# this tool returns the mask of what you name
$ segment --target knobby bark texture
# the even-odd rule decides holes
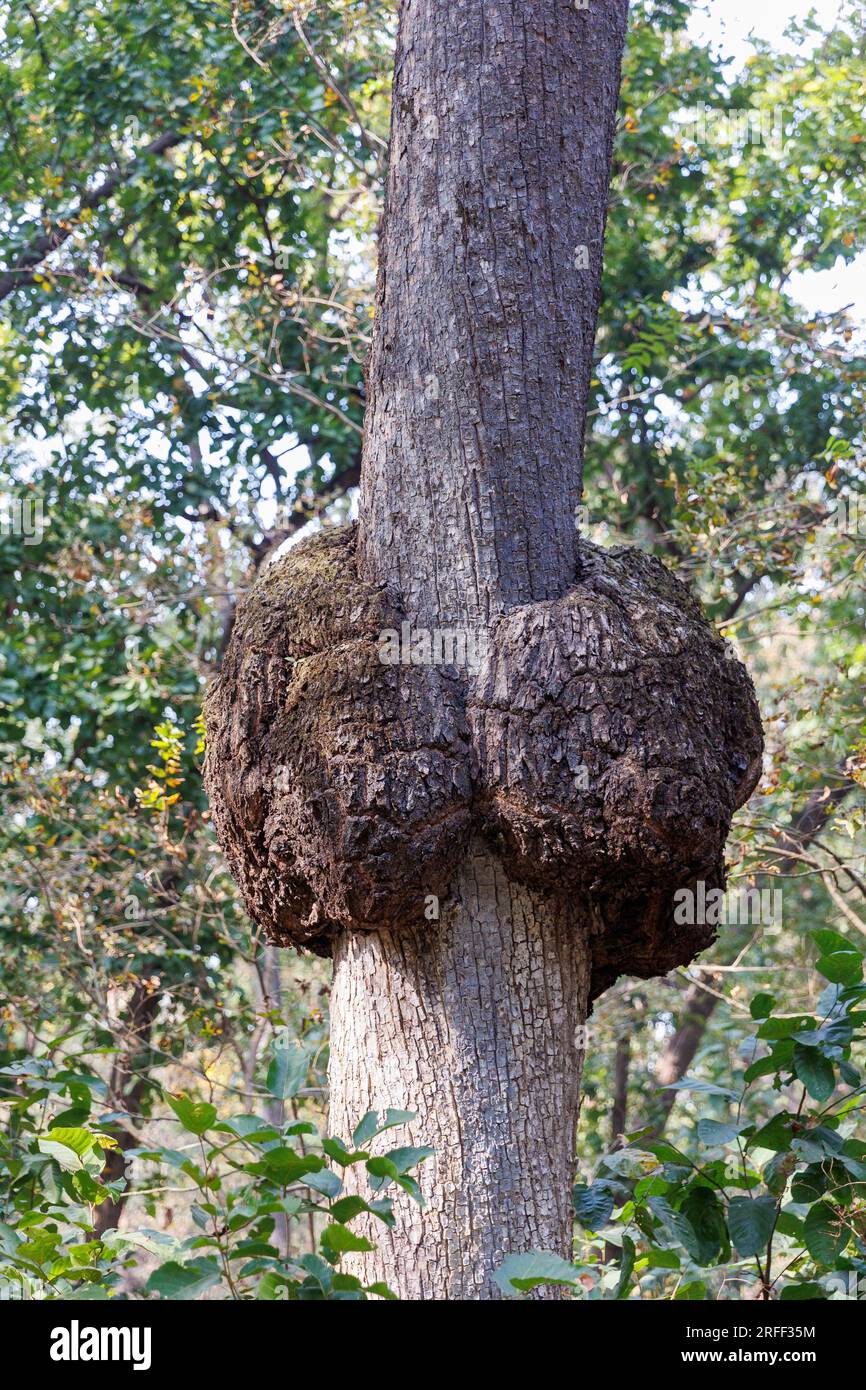
[[[390,156],[358,526],[325,533],[274,561],[241,606],[219,677],[209,697],[207,779],[216,828],[251,913],[275,941],[333,954],[331,1128],[345,1139],[368,1108],[415,1110],[410,1142],[434,1146],[437,1157],[421,1170],[428,1201],[422,1217],[400,1198],[395,1232],[357,1265],[407,1297],[496,1298],[495,1267],[504,1254],[539,1248],[570,1256],[569,1212],[580,1058],[574,1035],[591,999],[623,972],[646,976],[673,968],[708,943],[713,930],[673,922],[673,892],[700,879],[720,885],[730,816],[755,785],[762,737],[751,685],[683,586],[647,555],[577,544],[574,518],[599,290],[607,189],[627,0],[596,0],[584,11],[568,0],[403,0],[397,43]],[[435,634],[479,640],[475,663],[447,655]],[[383,635],[415,634],[395,664],[384,656]]]
[[[216,827],[252,914],[274,940],[329,953],[342,930],[411,929],[424,922],[429,898],[445,898],[473,834],[480,831],[517,880],[554,896],[584,896],[589,903],[594,997],[624,972],[647,977],[686,961],[713,938],[712,928],[674,922],[673,894],[701,880],[716,887],[723,880],[723,848],[733,810],[748,796],[760,769],[761,729],[749,676],[710,628],[691,594],[655,560],[638,551],[581,546],[579,569],[562,600],[513,607],[491,624],[486,652],[477,671],[425,664],[386,665],[380,636],[400,626],[406,614],[392,593],[358,576],[355,527],[328,530],[276,560],[239,609],[233,638],[208,701],[208,786]]]

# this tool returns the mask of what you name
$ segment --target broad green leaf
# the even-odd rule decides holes
[[[863,960],[860,954],[850,951],[837,951],[821,957],[816,963],[816,968],[818,972],[831,982],[848,986],[855,985],[863,976]]]
[[[77,1173],[83,1170],[95,1176],[102,1170],[105,1161],[103,1147],[99,1140],[108,1136],[100,1136],[81,1128],[60,1127],[51,1129],[37,1141],[40,1151],[58,1162],[65,1172]],[[109,1141],[108,1147],[116,1147],[116,1141]]]
[[[851,952],[863,956],[864,950],[857,941],[834,930],[822,928],[812,931],[810,934],[817,945],[822,956],[826,956],[838,952]]]
[[[601,1230],[609,1221],[614,1207],[614,1194],[606,1183],[597,1181],[591,1185],[576,1184],[573,1190],[573,1205],[578,1221],[587,1229],[594,1232]]]
[[[374,1249],[372,1243],[364,1237],[356,1234],[343,1224],[336,1222],[327,1226],[320,1237],[321,1245],[330,1252],[337,1255],[347,1252],[364,1252]]]
[[[285,1100],[296,1096],[306,1083],[309,1069],[309,1053],[298,1041],[287,1034],[281,1034],[272,1044],[272,1057],[267,1074],[266,1085],[269,1092],[280,1100]]]
[[[216,1259],[196,1259],[185,1265],[171,1261],[158,1268],[150,1275],[146,1286],[149,1292],[159,1294],[162,1298],[170,1300],[193,1300],[220,1281],[220,1270]]]
[[[835,1077],[833,1065],[817,1048],[797,1042],[794,1049],[794,1064],[796,1074],[810,1096],[820,1102],[826,1101],[835,1090]]]
[[[679,1286],[674,1296],[674,1301],[704,1301],[707,1297],[706,1285],[701,1281],[694,1281]]]
[[[339,1139],[331,1138],[326,1138],[321,1142],[324,1153],[341,1167],[346,1167],[367,1160],[370,1156],[368,1151],[348,1151]]]
[[[342,1182],[338,1175],[325,1167],[318,1171],[310,1171],[303,1179],[306,1186],[330,1199],[337,1197],[342,1189]]]
[[[841,1213],[827,1201],[820,1201],[810,1208],[804,1222],[804,1239],[809,1252],[818,1264],[831,1268],[848,1243],[851,1236],[851,1231]]]
[[[688,1093],[710,1095],[722,1097],[732,1101],[736,1099],[734,1092],[727,1088],[709,1082],[687,1078],[658,1088],[664,1090],[682,1091]]]
[[[737,1137],[741,1128],[735,1124],[716,1121],[709,1119],[698,1120],[697,1131],[700,1142],[708,1146],[725,1145],[734,1141]]]
[[[617,1300],[625,1300],[628,1296],[635,1265],[636,1248],[634,1242],[628,1235],[624,1235],[620,1263],[620,1273],[615,1295]]]
[[[184,1097],[166,1094],[166,1100],[183,1127],[193,1134],[200,1136],[212,1127],[217,1117],[217,1112],[214,1106],[206,1102],[195,1103]]]
[[[752,1197],[736,1197],[731,1199],[728,1206],[728,1227],[732,1242],[739,1255],[745,1258],[756,1255],[766,1249],[776,1221],[777,1205],[776,1200],[769,1196]]]
[[[527,1253],[509,1255],[493,1273],[493,1278],[505,1294],[512,1295],[527,1291],[541,1284],[551,1284],[577,1286],[581,1271],[552,1252],[531,1251]]]
[[[761,992],[754,996],[750,1004],[750,1009],[751,1017],[756,1020],[766,1018],[770,1016],[775,1003],[775,999],[773,995],[765,992]]]
[[[781,1112],[774,1116],[763,1126],[757,1130],[749,1137],[748,1148],[760,1148],[776,1152],[785,1152],[790,1148],[793,1135],[793,1126],[797,1118],[786,1112]]]
[[[353,1143],[360,1149],[377,1134],[379,1123],[377,1112],[371,1111],[366,1114],[354,1130],[352,1136]]]
[[[726,1259],[730,1252],[724,1209],[716,1192],[710,1188],[697,1186],[689,1193],[682,1205],[682,1214],[688,1221],[696,1237],[697,1245],[693,1257],[699,1265],[707,1266]]]

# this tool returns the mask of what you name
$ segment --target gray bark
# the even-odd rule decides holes
[[[369,1283],[384,1277],[404,1299],[490,1299],[499,1294],[491,1275],[507,1253],[532,1249],[571,1250],[571,1193],[581,1057],[578,1030],[586,1015],[591,970],[586,935],[576,910],[512,882],[483,845],[476,843],[464,864],[437,930],[426,924],[415,933],[344,933],[336,950],[332,997],[331,1128],[347,1136],[365,1111],[392,1108],[416,1111],[409,1139],[387,1135],[391,1143],[434,1144],[437,1153],[417,1173],[427,1204],[423,1210],[406,1196],[395,1202],[396,1228],[388,1234],[377,1221],[365,1228],[377,1251],[354,1259],[353,1271]]]
[[[562,596],[573,582],[583,434],[597,314],[608,182],[628,0],[599,0],[586,12],[563,0],[406,0],[401,9],[394,83],[390,162],[363,466],[359,566],[364,577],[393,587],[415,625],[486,629],[508,607]],[[416,1141],[436,1147],[436,1165],[423,1174],[427,1208],[422,1215],[403,1199],[396,1232],[360,1264],[367,1278],[384,1277],[406,1297],[495,1298],[492,1272],[506,1253],[539,1248],[571,1255],[570,1202],[579,1081],[575,1028],[586,1017],[590,969],[585,924],[574,909],[515,884],[498,858],[477,847],[455,877],[440,930],[343,936],[336,948],[332,1011],[331,1124],[346,1133],[365,1110],[388,1105],[417,1110]]]
[[[565,0],[407,0],[402,6],[395,68],[389,178],[381,248],[376,328],[370,371],[361,501],[361,556],[368,576],[391,580],[417,623],[489,622],[503,605],[558,597],[569,588],[575,569],[575,509],[581,496],[581,454],[599,296],[609,173],[628,0],[594,0],[586,11]]]

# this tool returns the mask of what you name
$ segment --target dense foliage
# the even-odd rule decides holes
[[[0,1278],[45,1296],[365,1297],[339,1266],[364,1201],[385,1221],[389,1199],[411,1200],[419,1149],[396,1149],[362,1117],[350,1151],[323,1135],[328,976],[322,962],[274,954],[253,935],[210,832],[201,782],[201,692],[217,667],[236,601],[271,547],[348,513],[357,479],[396,6],[383,0],[138,0],[0,0],[0,254],[4,515],[38,500],[43,527],[0,526],[0,714],[5,812],[0,830]],[[684,0],[638,0],[630,32],[616,154],[587,459],[586,519],[594,540],[644,544],[691,582],[756,679],[769,739],[765,774],[730,843],[731,885],[781,890],[782,918],[723,927],[717,947],[689,970],[652,984],[623,980],[598,1004],[587,1035],[574,1265],[507,1263],[500,1279],[514,1293],[541,1279],[565,1279],[584,1297],[840,1296],[866,1272],[866,1145],[862,1131],[866,818],[864,334],[841,305],[812,314],[796,294],[803,272],[827,270],[866,251],[866,53],[855,4],[826,32],[807,22],[783,52],[758,43],[741,69],[690,40]],[[367,1197],[345,1194],[340,1174],[358,1163],[370,1178]]]

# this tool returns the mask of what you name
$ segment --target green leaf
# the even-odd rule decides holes
[[[389,1129],[409,1123],[416,1118],[416,1112],[405,1111],[397,1109],[389,1108],[386,1111],[381,1122],[378,1127],[377,1133],[383,1133]]]
[[[817,1162],[827,1157],[833,1157],[841,1153],[844,1141],[838,1133],[826,1125],[819,1125],[799,1133],[793,1145],[796,1152],[808,1162]]]
[[[353,1152],[346,1149],[342,1142],[338,1139],[332,1138],[325,1138],[322,1142],[323,1152],[341,1167],[349,1166],[367,1160],[370,1156],[368,1151],[362,1150]]]
[[[217,1112],[214,1106],[205,1102],[195,1103],[184,1097],[176,1097],[166,1093],[166,1100],[183,1127],[193,1134],[200,1136],[213,1126],[217,1116]]]
[[[390,1301],[398,1301],[398,1296],[382,1281],[365,1286],[365,1291]]]
[[[551,1284],[577,1286],[581,1271],[552,1252],[531,1251],[524,1254],[510,1254],[493,1273],[493,1278],[505,1294],[510,1295],[529,1290],[541,1284]]]
[[[305,1185],[318,1192],[330,1199],[338,1196],[342,1188],[342,1183],[337,1174],[323,1167],[321,1171],[311,1172],[303,1178]]]
[[[660,1268],[675,1269],[680,1268],[681,1264],[680,1258],[675,1251],[651,1248],[646,1254],[645,1259],[647,1268]]]
[[[372,1111],[366,1114],[353,1132],[352,1139],[355,1145],[360,1148],[375,1136],[378,1130],[378,1112]]]
[[[306,1049],[295,1039],[286,1033],[282,1033],[272,1043],[272,1058],[267,1072],[266,1085],[269,1092],[280,1100],[293,1098],[305,1086],[309,1070],[309,1055]]]
[[[821,1164],[817,1163],[808,1167],[800,1173],[793,1175],[791,1191],[792,1200],[798,1204],[810,1204],[816,1201],[822,1196],[829,1186],[829,1175]]]
[[[846,1247],[851,1236],[851,1231],[835,1208],[828,1201],[820,1201],[810,1208],[804,1222],[804,1238],[806,1246],[816,1263],[830,1267]]]
[[[390,1150],[385,1156],[395,1168],[398,1175],[405,1174],[428,1158],[433,1156],[435,1151],[432,1147],[403,1147]]]
[[[688,1218],[680,1211],[673,1208],[666,1198],[649,1198],[648,1205],[654,1216],[658,1218],[668,1238],[685,1249],[692,1259],[699,1260],[702,1244]]]
[[[832,929],[818,929],[809,933],[817,945],[822,956],[826,956],[834,953],[841,952],[845,953],[850,952],[863,956],[865,951],[851,938],[847,937]]]
[[[734,1093],[728,1089],[709,1082],[691,1079],[685,1079],[664,1086],[658,1089],[665,1090],[681,1091],[689,1093],[710,1095],[722,1097],[732,1101],[736,1099]]]
[[[370,1251],[375,1248],[371,1242],[364,1237],[358,1235],[352,1231],[344,1224],[336,1222],[327,1226],[320,1237],[320,1242],[322,1246],[333,1254],[338,1255],[347,1252],[363,1252]]]
[[[731,1239],[738,1253],[745,1258],[758,1254],[766,1248],[776,1221],[777,1201],[771,1196],[760,1196],[756,1198],[742,1197],[731,1198],[728,1208],[728,1223]]]
[[[790,1284],[783,1288],[780,1295],[780,1301],[827,1300],[826,1292],[821,1285],[814,1282],[804,1282],[796,1284]]]
[[[796,1074],[810,1096],[820,1102],[826,1101],[835,1089],[835,1075],[832,1063],[815,1047],[799,1042],[794,1046],[794,1066]]]
[[[718,1262],[719,1258],[726,1258],[730,1250],[723,1206],[716,1193],[710,1188],[699,1186],[692,1189],[683,1203],[682,1214],[688,1221],[695,1235],[697,1243],[693,1257],[699,1265],[707,1266]]]
[[[835,952],[821,957],[816,963],[816,968],[818,972],[831,982],[848,986],[858,983],[862,977],[863,971],[863,961],[861,955],[849,950]]]
[[[803,1239],[803,1221],[790,1210],[783,1210],[779,1215],[776,1225],[776,1229],[780,1234],[791,1237],[802,1243]]]
[[[779,1198],[784,1192],[789,1178],[797,1163],[797,1156],[790,1151],[777,1151],[764,1167],[762,1175],[765,1183],[770,1193]]]
[[[147,1282],[147,1290],[169,1300],[191,1300],[196,1298],[220,1281],[220,1269],[215,1259],[199,1259],[183,1265],[173,1261],[165,1264],[152,1273]]]
[[[771,1053],[764,1057],[759,1059],[751,1064],[744,1072],[744,1082],[747,1086],[753,1081],[763,1076],[775,1073],[779,1067],[779,1063],[775,1055]]]
[[[706,1285],[701,1281],[693,1281],[678,1288],[674,1296],[674,1301],[705,1301],[707,1296]]]
[[[697,1131],[700,1142],[708,1146],[725,1145],[736,1139],[740,1131],[740,1127],[735,1124],[721,1122],[709,1119],[698,1120]]]
[[[609,1221],[614,1208],[614,1194],[605,1182],[596,1182],[591,1185],[576,1184],[572,1196],[575,1213],[582,1226],[591,1231],[600,1231]]]
[[[779,1041],[789,1038],[809,1021],[802,1016],[787,1018],[768,1018],[760,1026],[756,1032],[759,1039],[769,1041]]]
[[[333,1202],[330,1208],[330,1214],[338,1223],[345,1223],[363,1212],[371,1210],[370,1206],[364,1199],[357,1195],[348,1195]]]
[[[620,1263],[620,1274],[615,1295],[616,1300],[623,1300],[627,1298],[631,1284],[631,1280],[635,1265],[636,1248],[634,1243],[628,1235],[624,1235]]]
[[[215,1131],[228,1133],[254,1141],[272,1141],[279,1138],[278,1131],[268,1122],[257,1116],[250,1114],[241,1114],[220,1122],[214,1126]]]
[[[755,1020],[766,1018],[770,1016],[775,1003],[775,999],[773,995],[765,992],[761,992],[754,996],[750,1004],[750,1009],[751,1017]]]
[[[387,1109],[380,1122],[378,1112],[372,1111],[366,1114],[353,1132],[352,1139],[357,1148],[362,1148],[377,1135],[391,1128],[408,1123],[415,1119],[415,1112],[404,1111],[395,1109]]]
[[[318,1175],[325,1166],[323,1159],[316,1155],[300,1155],[289,1147],[280,1147],[264,1151],[260,1159],[245,1165],[245,1171],[255,1175],[264,1176],[283,1186],[288,1186],[311,1175]]]
[[[74,1173],[86,1171],[95,1176],[102,1170],[105,1161],[103,1147],[117,1147],[116,1141],[78,1127],[57,1127],[51,1129],[37,1141],[40,1151],[58,1162],[65,1172]],[[106,1144],[99,1143],[102,1139],[107,1140]]]
[[[771,1118],[768,1122],[749,1137],[748,1148],[760,1148],[776,1152],[786,1152],[790,1149],[793,1132],[792,1127],[795,1117],[786,1112],[781,1112]]]

